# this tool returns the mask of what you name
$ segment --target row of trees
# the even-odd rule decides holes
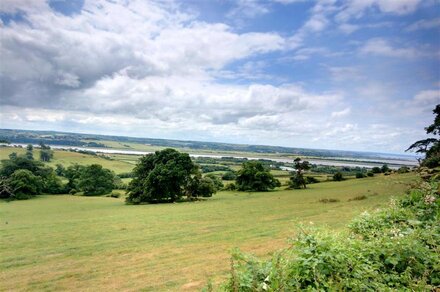
[[[50,147],[42,143],[40,143],[40,158],[39,156],[40,161],[46,162],[50,162],[50,161],[53,157],[53,152]],[[34,149],[33,145],[29,144],[26,148],[25,157],[30,160],[34,160],[33,151]],[[14,152],[9,155],[10,158],[15,158],[18,156],[16,152]]]
[[[75,165],[70,166],[66,169],[59,164],[55,170],[41,162],[31,159],[28,153],[21,155],[17,155],[14,153],[10,155],[8,160],[1,160],[0,177],[0,198],[12,200],[17,199],[28,199],[34,196],[42,193],[51,194],[74,193],[81,192],[85,195],[102,195],[110,193],[113,188],[117,187],[120,180],[113,172],[97,164],[87,165],[89,166]],[[66,178],[69,181],[64,185],[60,177]]]

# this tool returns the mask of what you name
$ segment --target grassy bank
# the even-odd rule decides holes
[[[209,277],[218,282],[227,274],[230,250],[234,247],[263,256],[287,245],[286,238],[292,235],[298,223],[325,225],[331,230],[340,230],[354,216],[362,212],[384,206],[391,196],[398,196],[415,177],[411,174],[384,176],[339,182],[330,182],[311,185],[309,189],[289,191],[281,190],[265,193],[220,192],[208,201],[162,205],[126,206],[122,199],[101,197],[55,196],[42,196],[28,201],[0,202],[0,244],[2,248],[0,254],[0,281],[4,290],[56,290],[63,289],[88,290],[91,286],[95,290],[147,289],[152,290],[196,290],[201,288]],[[330,198],[340,200],[335,203],[323,203],[319,200]],[[363,200],[349,200],[362,195],[367,197]]]

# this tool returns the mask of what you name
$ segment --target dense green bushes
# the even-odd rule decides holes
[[[227,291],[292,291],[309,290],[332,291],[378,291],[401,290],[428,291],[440,285],[440,202],[437,182],[422,184],[408,193],[403,199],[391,202],[389,207],[384,210],[371,213],[365,213],[351,223],[349,232],[337,235],[325,233],[314,230],[301,232],[299,236],[291,242],[291,247],[276,254],[268,261],[262,261],[235,251],[232,258],[230,279],[222,288]]]
[[[242,167],[237,173],[236,183],[235,183],[237,190],[242,191],[266,191],[271,190],[281,185],[280,183],[261,162],[257,161],[250,161],[243,163]]]

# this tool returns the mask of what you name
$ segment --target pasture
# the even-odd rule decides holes
[[[307,190],[279,190],[263,193],[221,192],[208,200],[189,203],[132,206],[124,204],[124,198],[70,196],[71,195],[42,196],[26,201],[0,202],[0,276],[1,290],[70,290],[95,291],[146,290],[153,291],[200,290],[210,278],[216,283],[226,277],[229,266],[230,250],[236,247],[261,256],[266,256],[280,248],[286,247],[288,238],[295,234],[299,224],[314,225],[342,233],[347,223],[355,216],[366,210],[372,210],[386,205],[391,197],[402,195],[409,184],[416,179],[414,174],[394,175],[348,180],[341,182],[326,182],[310,185]],[[78,157],[60,157],[57,152],[53,164],[59,159],[78,161]],[[321,203],[321,199],[338,199],[337,203]],[[349,200],[362,195],[367,197],[363,200]],[[76,153],[65,152],[71,156]],[[104,164],[102,159],[98,162]]]

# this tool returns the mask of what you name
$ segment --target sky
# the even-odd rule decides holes
[[[0,127],[12,129],[51,130],[85,133],[297,147],[401,153],[413,142],[426,137],[424,128],[433,121],[432,109],[440,102],[440,0],[277,0],[188,0],[184,1],[78,0],[1,0],[0,8]]]

